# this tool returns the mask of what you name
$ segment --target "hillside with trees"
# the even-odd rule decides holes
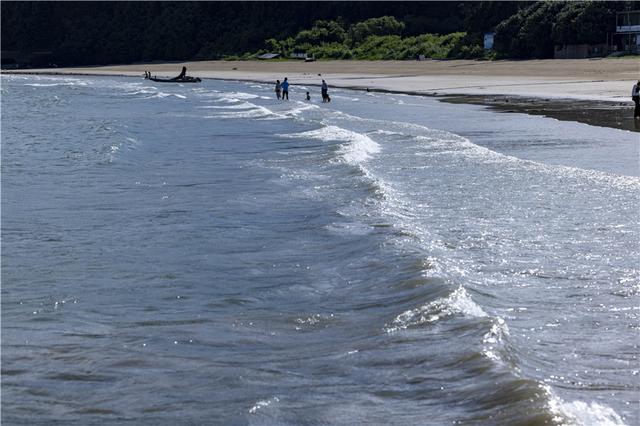
[[[640,8],[637,2],[315,2],[311,8],[309,2],[22,2],[2,1],[1,6],[1,42],[3,51],[31,52],[47,52],[51,62],[59,66],[88,65],[161,61],[207,60],[229,58],[248,58],[258,52],[277,52],[286,56],[292,52],[306,52],[320,59],[411,59],[418,55],[433,58],[472,58],[484,56],[481,37],[485,31],[495,31],[495,58],[552,58],[554,44],[601,43],[615,27],[615,11]]]

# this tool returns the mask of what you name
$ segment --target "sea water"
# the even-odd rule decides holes
[[[272,425],[357,424],[402,425],[489,424],[635,425],[639,420],[639,174],[639,134],[536,116],[492,112],[481,106],[446,104],[432,98],[330,89],[332,103],[320,103],[319,88],[292,83],[290,102],[276,101],[271,85],[217,81],[164,85],[134,78],[2,75],[2,420],[8,424],[249,424]]]

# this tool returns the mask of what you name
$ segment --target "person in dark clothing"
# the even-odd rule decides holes
[[[322,79],[321,92],[322,98],[322,102],[328,102],[328,86],[324,79],[323,81]]]
[[[284,80],[281,85],[282,91],[282,100],[289,100],[289,84],[287,76],[286,78],[285,76]]]
[[[308,92],[306,92],[305,100],[309,101],[311,100],[310,95],[310,93]]]
[[[634,118],[639,120],[640,116],[640,80],[633,86],[632,91],[632,101],[633,99],[635,105],[634,112]]]

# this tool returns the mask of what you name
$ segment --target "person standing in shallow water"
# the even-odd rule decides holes
[[[322,82],[321,89],[322,103],[327,102],[328,96],[328,86],[324,79]]]
[[[633,99],[635,105],[634,110],[634,118],[639,120],[640,116],[640,80],[633,86],[632,91],[632,101]]]
[[[278,100],[282,99],[281,98],[281,92],[282,88],[281,85],[280,80],[277,80],[276,83],[275,88],[275,92]]]
[[[289,100],[288,92],[289,86],[288,78],[286,77],[285,76],[284,80],[281,85],[282,91],[282,100]]]

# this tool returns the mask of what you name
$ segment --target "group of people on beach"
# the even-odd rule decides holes
[[[289,100],[289,88],[290,84],[286,76],[282,82],[276,79],[275,92],[278,100]],[[640,79],[633,86],[631,96],[635,105],[634,110],[634,119],[640,119]],[[321,95],[323,103],[330,102],[331,99],[328,93],[328,86],[325,80],[323,78],[321,86]],[[178,76],[164,81],[182,81],[186,79],[193,79],[193,77],[186,76],[187,69],[183,65],[181,72]],[[145,70],[145,79],[152,79],[151,72]],[[310,101],[311,99],[310,92],[306,91],[305,100]],[[200,81],[200,79],[196,77],[195,81]],[[369,90],[367,87],[367,93]]]
[[[288,79],[289,78],[285,77],[282,83],[280,80],[276,80],[275,86],[275,90],[276,96],[278,100],[289,100],[289,84]],[[332,101],[328,93],[328,86],[324,79],[322,80],[321,89],[321,94],[323,103]],[[305,95],[305,100],[310,101],[311,99],[310,92],[307,91]]]

